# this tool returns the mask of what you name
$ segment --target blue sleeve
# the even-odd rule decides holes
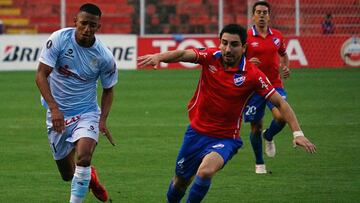
[[[45,64],[49,66],[54,68],[56,64],[58,57],[60,53],[60,46],[59,46],[61,39],[60,41],[60,36],[59,32],[54,32],[49,38],[46,43],[42,48],[42,49],[39,60],[40,62]]]
[[[105,89],[113,87],[117,82],[118,80],[118,71],[115,60],[113,59],[111,59],[105,66],[102,70],[100,74],[100,78],[102,86]]]

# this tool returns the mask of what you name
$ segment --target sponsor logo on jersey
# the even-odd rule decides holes
[[[356,37],[351,37],[344,42],[341,48],[341,53],[340,53],[343,60],[347,65],[354,66],[360,66],[360,38]]]
[[[70,58],[74,58],[73,51],[74,50],[70,48],[70,50],[69,48],[65,54],[65,56]]]
[[[49,49],[51,48],[53,43],[52,44],[52,40],[48,40],[46,44],[46,48]]]
[[[252,42],[251,45],[253,47],[258,47],[259,45],[259,43],[257,42]]]
[[[234,84],[237,86],[241,86],[244,82],[246,78],[246,77],[240,74],[234,74]]]
[[[214,73],[218,70],[217,69],[215,66],[211,65],[209,65],[208,68],[210,72]]]
[[[262,88],[264,88],[268,90],[269,89],[268,84],[266,84],[262,77],[259,77],[259,80],[262,86]]]
[[[217,149],[222,149],[225,145],[221,143],[218,144],[214,145],[213,144],[212,148]]]

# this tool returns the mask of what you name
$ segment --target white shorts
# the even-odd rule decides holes
[[[99,131],[99,118],[100,116],[98,112],[92,112],[74,116],[65,118],[65,130],[63,133],[59,133],[53,130],[51,118],[51,114],[48,110],[46,117],[46,122],[48,134],[48,138],[51,150],[52,150],[53,156],[55,160],[59,160],[65,158],[74,148],[74,143],[81,138],[87,137],[93,139],[98,143]]]

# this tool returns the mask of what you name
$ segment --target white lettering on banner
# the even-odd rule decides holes
[[[286,49],[286,51],[288,55],[290,61],[299,61],[300,65],[304,66],[308,66],[308,62],[300,44],[298,40],[296,39],[291,39],[290,41],[289,39],[288,45]]]
[[[204,40],[204,44],[201,43],[201,41],[194,39],[186,39],[182,41],[181,41],[177,47],[176,46],[176,50],[183,50],[191,48],[210,47],[214,47],[216,46],[213,40]],[[159,47],[161,53],[164,52],[169,51],[169,47],[175,47],[176,45],[176,41],[174,40],[155,40],[152,42],[152,46],[155,47]],[[187,68],[193,68],[199,65],[196,64],[183,62],[180,62],[181,65]],[[168,64],[166,63],[160,63],[160,67],[164,68],[168,67]]]

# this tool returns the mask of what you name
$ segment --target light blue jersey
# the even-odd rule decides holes
[[[53,70],[49,76],[48,80],[51,92],[61,112],[66,116],[72,116],[89,112],[96,112],[100,110],[97,103],[97,81],[99,77],[103,88],[110,88],[117,83],[118,73],[115,61],[110,50],[97,38],[93,46],[88,48],[82,47],[75,41],[75,28],[65,28],[53,33],[42,50],[39,61],[53,68]]]

